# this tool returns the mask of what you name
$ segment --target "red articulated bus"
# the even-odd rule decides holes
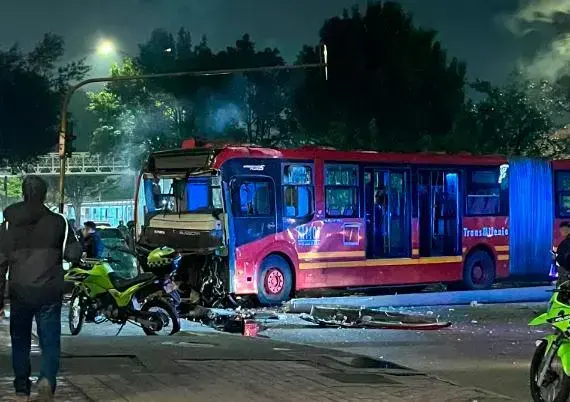
[[[558,229],[560,224],[565,221],[570,221],[570,160],[557,160],[552,162],[554,181],[554,202],[555,214],[554,237],[554,245],[553,249],[555,252],[562,239]]]
[[[549,161],[525,159],[511,161],[504,157],[418,153],[414,154],[383,153],[362,151],[347,152],[313,147],[294,149],[270,149],[250,146],[190,147],[183,149],[157,152],[151,155],[142,173],[137,192],[137,250],[142,256],[154,247],[168,245],[183,252],[189,287],[211,301],[218,295],[255,296],[265,305],[280,304],[298,291],[325,288],[361,288],[383,286],[412,286],[440,283],[463,289],[487,289],[497,280],[513,275],[548,277],[553,229],[552,183],[552,169]],[[546,211],[541,228],[532,215]],[[513,249],[517,250],[517,267],[512,262]]]

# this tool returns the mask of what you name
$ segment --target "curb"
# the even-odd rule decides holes
[[[409,307],[455,305],[469,305],[473,300],[481,304],[495,304],[531,302],[546,302],[551,298],[553,286],[540,286],[542,287],[524,288],[494,289],[481,291],[442,292],[411,294],[400,294],[384,296],[360,296],[293,299],[286,303],[285,310],[291,313],[309,312],[312,306],[331,306],[364,307],[372,309],[391,307]]]

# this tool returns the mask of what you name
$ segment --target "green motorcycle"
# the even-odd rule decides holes
[[[65,276],[65,280],[75,283],[71,296],[69,310],[69,328],[72,335],[79,335],[85,321],[98,324],[108,321],[121,325],[118,334],[127,322],[140,326],[147,335],[172,335],[180,331],[180,322],[172,301],[170,294],[176,291],[176,287],[170,282],[162,280],[151,273],[144,273],[132,278],[124,278],[114,271],[111,264],[117,264],[122,261],[110,257],[100,260],[83,261],[80,266],[69,269]],[[172,260],[173,250],[169,248],[159,248],[149,254],[148,260],[149,266],[167,260]],[[131,253],[130,249],[123,252]]]
[[[529,326],[549,325],[554,328],[554,334],[549,335],[536,342],[536,349],[530,366],[530,380],[531,394],[534,401],[539,402],[547,401],[552,402],[566,402],[570,396],[570,282],[564,282],[554,290],[553,295],[549,302],[547,311],[530,321]]]

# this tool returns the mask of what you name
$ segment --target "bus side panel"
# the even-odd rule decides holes
[[[559,227],[562,222],[566,222],[570,219],[566,219],[556,218],[554,222],[553,235],[553,250],[556,251],[561,242],[565,239],[564,238],[560,233]]]
[[[554,167],[553,171],[554,195],[555,199],[554,206],[554,215],[553,240],[553,250],[556,250],[564,238],[560,233],[559,227],[561,223],[570,221],[570,217],[568,215],[568,208],[567,201],[570,193],[568,191],[569,187],[570,165],[569,160],[565,160],[561,161],[557,161],[553,163]]]
[[[550,250],[553,243],[554,206],[553,177],[550,162],[536,159],[515,159],[509,161],[509,202],[511,223],[509,228],[510,248],[510,274],[517,276],[546,278],[550,272],[551,259]]]
[[[364,220],[359,218],[353,219],[330,219],[314,220],[304,225],[289,228],[279,233],[240,246],[235,249],[235,268],[234,281],[236,294],[248,294],[257,293],[257,283],[259,270],[264,258],[271,254],[279,254],[285,256],[290,263],[294,274],[296,291],[302,289],[370,285],[370,273],[376,269],[365,267],[365,255]],[[342,268],[350,268],[341,275]],[[362,270],[356,269],[362,265]]]
[[[509,217],[463,217],[462,237],[463,253],[464,262],[470,253],[475,249],[480,249],[487,250],[491,255],[495,261],[496,273],[496,278],[505,278],[509,276]]]
[[[281,161],[276,159],[254,158],[237,158],[228,160],[220,167],[224,189],[224,197],[225,207],[228,218],[228,246],[230,290],[238,295],[257,294],[257,277],[259,267],[266,256],[272,253],[278,253],[285,256],[293,265],[293,270],[297,263],[296,255],[291,245],[293,241],[282,231],[281,194],[281,178],[280,173]],[[272,180],[274,206],[271,207],[272,216],[261,217],[252,216],[251,220],[243,216],[235,216],[236,206],[232,194],[232,180],[248,179],[257,179]],[[252,234],[264,227],[263,234],[258,236]],[[267,224],[273,224],[273,234],[268,228]],[[260,218],[267,221],[260,226]]]
[[[337,271],[342,270],[342,268],[364,266],[365,260],[365,251],[366,243],[364,218],[343,218],[341,219],[322,219],[313,221],[305,227],[299,227],[292,230],[292,235],[295,240],[299,261],[297,280],[297,290],[302,289],[336,287],[342,287],[349,283],[363,284],[370,280],[368,270],[353,269],[341,275],[337,275]]]
[[[462,263],[457,260],[462,257],[429,257],[416,259],[387,259],[352,261],[346,261],[339,265],[321,264],[322,268],[304,268],[301,263],[299,276],[303,279],[297,288],[302,289],[308,289],[332,287],[361,287],[411,285],[416,285],[443,282],[454,282],[460,280]]]
[[[298,262],[292,238],[290,236],[290,232],[287,231],[263,238],[236,248],[235,251],[235,257],[233,260],[234,267],[233,272],[233,291],[238,295],[258,294],[258,276],[259,270],[264,258],[271,254],[277,254],[285,257],[292,265],[293,270],[298,266]]]

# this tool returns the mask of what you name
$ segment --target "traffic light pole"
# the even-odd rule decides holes
[[[238,69],[228,69],[204,71],[192,71],[172,73],[155,74],[151,74],[136,76],[127,76],[105,77],[87,79],[76,84],[70,87],[65,95],[61,106],[59,130],[59,149],[60,165],[59,188],[59,213],[64,214],[65,196],[65,175],[67,164],[66,141],[68,128],[67,123],[68,108],[72,95],[80,88],[86,85],[94,83],[103,83],[121,81],[129,81],[144,80],[164,78],[189,77],[211,76],[228,75],[240,73],[271,72],[269,71],[292,70],[319,68],[325,68],[325,76],[327,72],[326,45],[324,51],[325,57],[323,63],[306,64],[287,66],[280,66],[262,67]]]

